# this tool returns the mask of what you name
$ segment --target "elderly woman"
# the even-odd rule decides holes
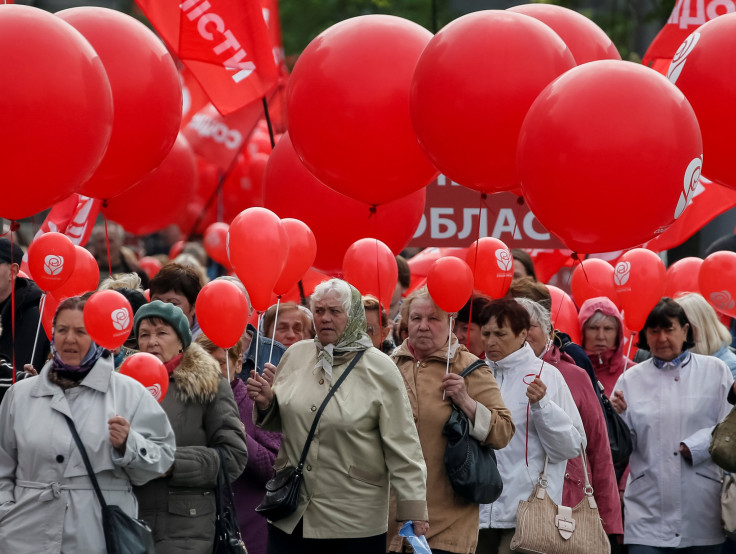
[[[314,325],[311,314],[307,309],[293,302],[283,302],[278,309],[278,318],[276,311],[276,306],[271,306],[264,315],[263,322],[263,329],[264,335],[280,343],[287,348],[298,341],[314,338]]]
[[[728,329],[719,319],[714,309],[699,293],[689,293],[676,297],[676,302],[683,308],[692,328],[694,339],[693,353],[714,356],[726,363],[735,379],[736,377],[736,355],[729,348],[732,341],[732,336]]]
[[[548,310],[537,302],[524,298],[518,298],[515,300],[526,309],[530,318],[530,325],[527,340],[536,357],[556,367],[562,375],[569,388],[580,416],[587,439],[586,450],[590,480],[603,524],[604,529],[608,535],[623,535],[620,502],[605,419],[598,400],[588,376],[585,371],[575,365],[571,357],[561,352],[554,342],[554,334]],[[562,505],[575,507],[584,497],[583,488],[585,482],[581,458],[568,459],[565,475],[562,498]]]
[[[528,499],[534,489],[547,458],[548,495],[557,504],[561,503],[567,461],[580,455],[586,440],[581,419],[568,386],[557,368],[538,359],[527,341],[531,326],[529,314],[516,300],[500,299],[491,301],[481,314],[482,332],[487,361],[499,385],[503,401],[510,407],[517,431],[508,446],[497,453],[498,468],[504,482],[504,491],[495,503],[481,506],[478,554],[511,553],[510,544],[517,525],[516,518],[519,501]]]
[[[466,414],[472,426],[472,436],[483,444],[498,449],[505,447],[514,433],[514,424],[500,394],[498,386],[490,371],[484,367],[477,369],[464,379],[458,375],[478,359],[453,337],[449,344],[449,315],[437,306],[425,287],[413,293],[403,302],[401,319],[408,322],[408,337],[393,356],[403,376],[427,466],[427,496],[431,529],[426,538],[433,552],[471,553],[475,551],[477,540],[478,505],[456,494],[447,475],[444,463],[446,439],[441,432],[452,412],[451,401]],[[390,551],[401,551],[406,546],[395,533],[391,536]],[[446,367],[449,356],[449,373]]]
[[[154,355],[164,363],[169,375],[168,391],[161,404],[174,430],[177,448],[174,464],[166,476],[136,489],[142,517],[152,528],[158,554],[186,552],[208,554],[212,552],[216,511],[214,493],[220,465],[220,454],[224,457],[232,481],[241,475],[247,460],[247,454],[243,429],[230,385],[222,376],[218,363],[197,344],[192,342],[188,320],[180,308],[169,303],[154,301],[140,308],[134,317],[134,327],[140,350]]]
[[[84,445],[104,497],[108,503],[117,505],[133,518],[138,515],[138,506],[131,486],[141,485],[166,473],[174,460],[174,434],[165,414],[150,393],[135,380],[114,372],[110,353],[94,343],[85,328],[83,314],[85,298],[74,297],[62,301],[54,315],[51,348],[52,357],[38,376],[19,381],[6,394],[0,414],[0,552],[74,552],[95,554],[107,552],[101,517],[101,508],[65,417],[72,419]]]
[[[613,302],[606,297],[597,297],[586,300],[583,304],[578,315],[583,341],[582,345],[592,364],[597,378],[603,386],[605,394],[610,398],[617,380],[623,372],[625,366],[630,367],[635,364],[624,357],[624,333],[622,316]]]
[[[248,458],[247,464],[241,476],[232,484],[239,527],[249,554],[265,554],[267,541],[267,521],[254,510],[263,498],[265,484],[273,475],[273,467],[281,440],[280,434],[259,429],[254,423],[252,417],[254,405],[253,400],[248,396],[245,382],[240,377],[241,367],[242,345],[238,343],[227,351],[217,346],[202,333],[196,340],[219,364],[223,376],[229,379],[233,394],[246,435]]]
[[[663,298],[651,311],[639,336],[639,344],[649,349],[654,357],[623,373],[616,384],[612,403],[630,428],[634,446],[630,459],[630,473],[624,497],[624,543],[629,545],[629,554],[645,554],[678,551],[702,554],[718,553],[724,540],[720,517],[721,471],[711,460],[708,450],[712,429],[730,412],[727,397],[734,379],[725,364],[716,358],[692,353],[693,332],[683,308],[671,298]]]
[[[345,281],[332,279],[317,286],[312,296],[312,306],[317,334],[314,342],[302,341],[289,348],[279,364],[272,388],[266,379],[252,371],[247,390],[256,405],[255,415],[257,424],[264,429],[283,432],[283,438],[275,469],[297,465],[316,411],[328,393],[356,356],[362,355],[325,408],[307,457],[298,508],[292,515],[269,523],[268,553],[325,552],[385,553],[390,481],[398,497],[397,519],[412,520],[418,535],[428,530],[426,503],[426,470],[406,391],[397,368],[387,356],[374,347],[365,332],[366,322],[360,293]]]

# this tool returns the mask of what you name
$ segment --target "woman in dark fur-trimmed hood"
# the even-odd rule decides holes
[[[153,530],[157,554],[177,553],[181,552],[210,554],[213,548],[216,510],[214,493],[219,467],[218,449],[224,455],[231,481],[240,476],[247,462],[247,453],[244,433],[230,385],[222,376],[217,362],[197,344],[192,342],[187,319],[179,307],[159,301],[154,301],[140,308],[133,319],[139,350],[156,355],[164,364],[169,374],[169,388],[161,403],[175,432],[177,448],[173,468],[168,474],[136,489],[139,505],[139,517],[147,522]]]

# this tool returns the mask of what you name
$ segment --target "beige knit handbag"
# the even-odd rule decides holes
[[[582,459],[585,481],[584,490],[585,495],[579,504],[573,508],[555,504],[546,492],[548,458],[545,458],[545,463],[534,491],[527,501],[520,501],[517,513],[517,526],[511,542],[511,549],[518,552],[533,554],[610,554],[610,543],[604,530],[587,472],[587,459],[583,448]]]

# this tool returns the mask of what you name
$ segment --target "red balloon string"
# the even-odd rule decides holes
[[[378,247],[378,239],[374,239],[375,243],[376,264],[377,278],[378,301],[379,305],[378,315],[380,346],[382,346],[383,338],[382,313],[385,308],[382,303],[381,294],[380,273],[380,269]],[[375,215],[374,224],[376,231],[375,237],[376,235],[377,237],[380,230],[377,212],[377,204],[370,207],[371,214],[369,218]]]
[[[15,295],[16,273],[12,271],[13,235],[14,231],[19,228],[19,223],[12,221],[9,229],[10,237],[11,276],[11,323],[12,345],[12,383],[16,383],[15,341],[16,331],[15,318]]]
[[[105,231],[105,240],[107,253],[109,276],[112,277],[112,272],[111,259],[109,241],[107,218],[103,211],[103,216]],[[107,206],[106,205],[106,201],[103,201],[103,207]]]

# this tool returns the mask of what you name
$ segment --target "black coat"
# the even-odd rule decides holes
[[[0,357],[13,363],[13,352],[15,348],[15,364],[16,370],[22,370],[24,364],[30,363],[39,319],[39,303],[43,293],[33,281],[25,278],[17,277],[15,281],[15,340],[13,345],[13,330],[11,317],[12,303],[9,295],[0,312],[0,321],[2,325],[2,335],[0,335]],[[38,345],[36,349],[33,364],[36,369],[40,370],[46,362],[50,349],[49,341],[44,331],[41,328],[38,338]]]

